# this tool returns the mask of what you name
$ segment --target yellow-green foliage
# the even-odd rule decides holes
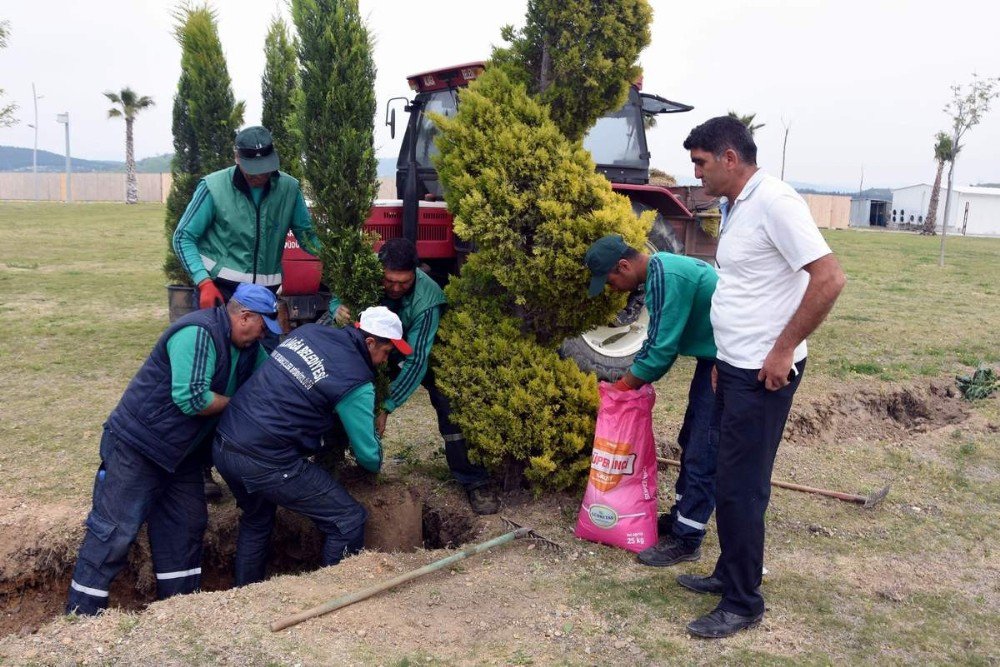
[[[564,134],[571,139],[580,139],[601,115],[622,105],[625,101],[629,85],[638,79],[641,71],[636,63],[639,55],[649,42],[652,12],[647,0],[529,0],[525,27],[517,31],[511,26],[504,27],[503,36],[511,45],[507,48],[494,49],[492,60],[493,64],[509,66],[516,79],[528,85],[528,90],[550,109],[550,115]]]
[[[598,399],[596,377],[581,372],[574,362],[560,359],[556,352],[541,347],[521,332],[518,320],[508,317],[495,318],[471,309],[452,309],[445,316],[434,351],[438,368],[437,383],[456,407],[452,417],[467,437],[473,457],[492,467],[498,467],[512,459],[527,463],[526,476],[538,493],[542,488],[565,489],[581,484],[587,475]]]
[[[461,91],[458,114],[452,119],[435,118],[441,129],[437,167],[450,210],[455,217],[455,233],[462,239],[476,243],[477,249],[462,270],[493,279],[479,281],[475,289],[499,300],[503,313],[516,313],[523,322],[522,328],[545,346],[557,347],[563,339],[609,321],[622,305],[621,297],[606,295],[589,300],[585,293],[589,278],[582,260],[590,243],[604,235],[619,232],[632,246],[641,247],[651,225],[652,213],[637,220],[627,199],[613,192],[608,181],[595,172],[592,159],[579,141],[569,141],[549,118],[546,107],[531,99],[523,86],[512,81],[502,67],[492,67],[467,90]]]

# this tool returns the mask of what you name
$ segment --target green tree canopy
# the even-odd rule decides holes
[[[376,105],[374,89],[375,71],[369,34],[360,16],[357,0],[291,0],[293,20],[300,39],[299,58],[303,100],[301,128],[306,157],[305,176],[311,187],[317,233],[323,245],[321,256],[326,283],[354,313],[381,300],[382,268],[372,250],[372,240],[360,231],[377,192],[377,165],[374,153],[373,122]]]
[[[9,127],[17,123],[17,119],[14,116],[14,112],[18,109],[18,105],[12,102],[4,104],[1,100],[0,103],[0,127]],[[7,40],[9,33],[10,26],[9,21],[4,20],[0,20],[0,50],[7,48]],[[0,87],[0,100],[4,97],[4,90]]]
[[[733,110],[730,110],[727,115],[731,118],[735,119],[745,126],[750,133],[752,138],[757,130],[762,128],[766,125],[765,123],[755,124],[754,122],[756,117],[756,113],[747,114],[743,115]]]
[[[440,385],[454,406],[453,418],[469,440],[471,456],[492,466],[522,467],[536,490],[569,488],[586,478],[598,396],[595,376],[582,373],[573,361],[559,359],[556,350],[564,338],[611,320],[624,303],[624,295],[605,294],[591,300],[586,297],[589,276],[582,259],[591,242],[609,233],[620,233],[632,246],[641,247],[652,222],[652,212],[637,219],[627,199],[614,193],[609,182],[597,173],[590,155],[577,140],[568,139],[549,116],[547,106],[531,98],[526,89],[501,67],[491,67],[461,95],[458,111],[454,119],[434,118],[440,127],[438,170],[458,236],[477,245],[458,277],[451,280],[446,290],[450,307],[441,325],[440,342],[434,353]]]
[[[272,21],[265,39],[265,69],[262,79],[262,124],[270,130],[280,159],[282,170],[299,180],[303,180],[302,149],[302,139],[297,112],[302,103],[297,58],[298,41],[289,35],[288,25],[279,17],[275,17]]]
[[[493,49],[493,64],[508,66],[512,76],[549,108],[549,116],[569,139],[581,139],[598,118],[608,111],[620,107],[625,101],[630,85],[642,75],[636,59],[649,42],[652,11],[646,0],[529,0],[525,26],[519,30],[507,25],[502,32],[503,38],[510,43],[510,47]]]

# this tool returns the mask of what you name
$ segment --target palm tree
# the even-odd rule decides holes
[[[954,160],[959,151],[955,149],[952,138],[946,133],[942,131],[937,133],[934,151],[934,157],[938,164],[930,199],[928,211],[921,234],[926,235],[936,235],[936,217],[939,201],[941,182],[944,165]]]
[[[752,114],[742,115],[730,109],[728,116],[737,120],[745,126],[750,133],[751,137],[754,137],[755,131],[765,126],[765,123],[754,125],[753,120],[754,122],[756,114]]]
[[[108,110],[108,118],[124,117],[126,126],[126,169],[127,179],[126,204],[134,204],[138,202],[138,191],[134,155],[133,124],[138,112],[154,105],[153,99],[148,96],[139,97],[130,87],[125,87],[118,93],[110,91],[103,92],[105,97],[117,106]]]

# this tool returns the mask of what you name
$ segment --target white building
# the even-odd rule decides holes
[[[955,186],[952,190],[951,208],[948,222],[948,232],[978,236],[1000,236],[1000,188],[992,188],[961,186]],[[921,227],[926,217],[931,195],[932,186],[927,184],[918,184],[892,190],[892,204],[890,214],[889,225],[896,227],[906,226]],[[946,185],[942,184],[937,213],[937,229],[941,231],[941,222],[944,216],[945,203],[947,190]]]

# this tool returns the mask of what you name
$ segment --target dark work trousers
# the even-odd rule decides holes
[[[799,372],[788,385],[777,391],[770,391],[757,379],[759,370],[738,368],[719,360],[716,409],[720,427],[716,480],[716,520],[721,553],[713,575],[724,583],[724,594],[717,608],[744,616],[755,616],[764,612],[765,606],[760,590],[764,555],[765,515],[770,495],[770,481],[775,458],[795,392],[804,373],[805,359],[795,365]]]
[[[715,485],[716,461],[719,437],[718,424],[714,418],[716,399],[711,382],[712,369],[716,359],[699,358],[691,382],[688,395],[688,403],[678,440],[681,451],[681,465],[675,487],[675,502],[670,511],[671,534],[689,548],[697,548],[704,538],[706,525],[715,507]]]
[[[468,491],[487,485],[490,480],[487,469],[471,462],[468,457],[468,444],[459,427],[450,420],[451,410],[449,400],[437,389],[433,372],[429,367],[421,383],[428,392],[431,403],[436,413],[439,429],[445,444],[446,461],[454,478]],[[390,373],[394,378],[399,372],[399,365],[393,362],[390,366]]]
[[[213,447],[213,456],[216,467],[233,493],[241,512],[234,570],[235,586],[241,586],[265,580],[269,544],[277,507],[281,506],[310,518],[324,536],[322,562],[324,566],[338,564],[343,557],[360,551],[363,546],[366,510],[337,482],[325,470],[303,458],[287,464],[271,464],[245,453],[222,436],[217,434]]]
[[[207,513],[200,458],[191,456],[173,473],[168,472],[119,439],[105,426],[100,447],[101,462],[94,484],[92,509],[86,521],[86,533],[78,556],[68,597],[67,612],[92,615],[108,606],[110,584],[126,563],[128,552],[144,521],[147,525],[159,599],[199,590],[201,579],[202,538],[207,525]]]

